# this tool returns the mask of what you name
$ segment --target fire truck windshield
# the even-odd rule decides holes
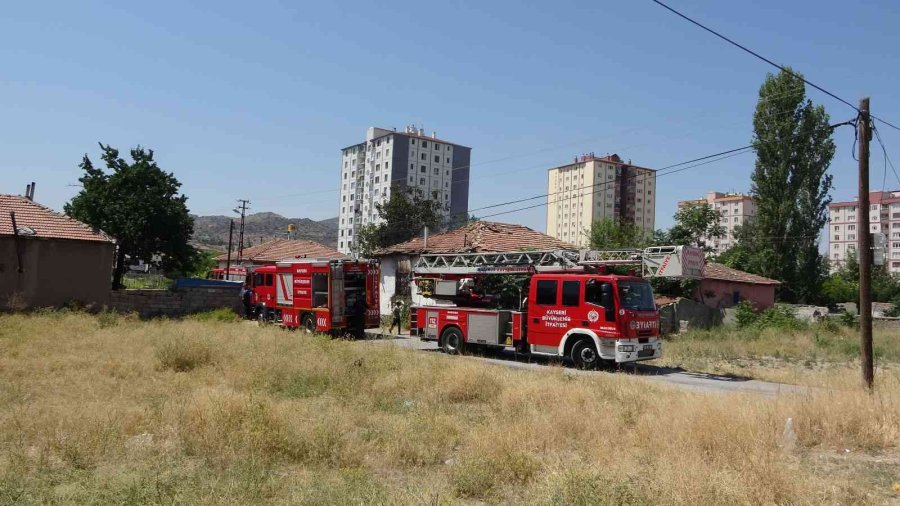
[[[641,311],[652,311],[656,309],[651,286],[648,282],[618,282],[618,289],[621,307],[627,309]]]

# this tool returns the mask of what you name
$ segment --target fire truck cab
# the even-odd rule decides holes
[[[633,275],[606,274],[603,260],[585,261],[592,254],[596,257],[600,252],[559,252],[526,252],[510,255],[457,255],[453,258],[423,257],[417,267],[417,275],[430,280],[434,286],[432,297],[442,303],[412,308],[410,331],[424,340],[436,341],[445,352],[456,355],[470,345],[512,349],[520,353],[556,356],[570,359],[579,368],[596,368],[601,362],[620,363],[654,359],[661,356],[659,315],[649,280]],[[658,254],[616,252],[618,259],[608,260],[609,265],[629,265],[649,259],[655,276],[697,277],[703,266],[703,253],[678,249]],[[489,309],[482,306],[491,295],[480,293],[472,297],[472,278],[499,274],[518,274],[523,279],[522,298],[517,309]],[[659,255],[669,255],[677,258],[663,258]]]

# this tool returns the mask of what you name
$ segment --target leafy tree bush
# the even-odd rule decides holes
[[[756,311],[749,301],[741,301],[736,307],[736,320],[739,328],[752,328],[760,330],[767,328],[772,328],[788,330],[799,330],[809,326],[804,322],[797,319],[793,309],[787,306],[775,306],[762,311]]]
[[[173,175],[160,169],[154,159],[154,152],[139,146],[130,151],[131,163],[121,158],[118,150],[101,143],[102,156],[108,171],[95,167],[86,154],[80,166],[84,174],[79,179],[83,189],[64,207],[66,214],[104,231],[116,239],[117,247],[113,279],[113,288],[121,288],[128,258],[157,265],[167,272],[186,272],[196,261],[197,252],[188,242],[193,232],[193,222],[186,205],[187,197],[179,193],[181,184]]]

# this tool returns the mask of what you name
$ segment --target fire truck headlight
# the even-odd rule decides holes
[[[619,345],[618,347],[618,351],[621,352],[634,352],[636,346],[632,345]]]

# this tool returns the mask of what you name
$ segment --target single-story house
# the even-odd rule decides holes
[[[703,277],[695,291],[694,298],[708,306],[720,309],[731,307],[745,300],[751,302],[754,307],[759,310],[771,307],[775,304],[775,289],[781,282],[761,276],[745,272],[712,262],[707,262],[704,271]]]
[[[420,255],[427,254],[532,251],[541,251],[567,249],[577,249],[573,245],[527,227],[520,225],[483,221],[478,221],[458,229],[434,235],[417,237],[408,241],[378,250],[374,253],[381,263],[380,298],[381,314],[389,314],[391,299],[396,295],[411,297],[413,304],[429,303],[433,301],[418,294],[416,287],[412,280],[412,269]]]
[[[28,196],[0,195],[0,308],[18,309],[59,306],[72,302],[101,305],[107,303],[110,293],[115,247],[115,241],[103,232],[35,202],[30,189]]]
[[[315,258],[338,259],[347,258],[345,255],[332,248],[313,241],[290,239],[275,239],[244,249],[240,266],[271,265],[278,261],[302,258]],[[228,253],[215,257],[219,268],[225,268],[228,261]],[[237,250],[232,250],[231,255],[231,267],[238,267]]]

